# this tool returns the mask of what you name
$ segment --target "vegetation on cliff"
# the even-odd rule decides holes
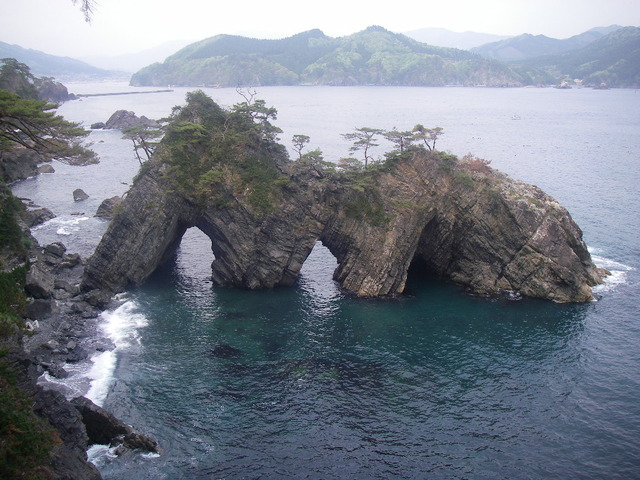
[[[223,109],[201,91],[187,93],[187,103],[183,106],[174,108],[163,140],[159,147],[157,159],[166,166],[163,176],[172,186],[192,201],[203,205],[213,202],[222,206],[235,195],[245,197],[256,213],[267,213],[275,207],[283,180],[281,168],[288,160],[286,149],[275,141],[280,130],[271,123],[277,116],[276,110],[265,105],[264,101],[253,98],[253,94],[246,94],[245,101],[237,104],[230,110]]]
[[[19,375],[10,359],[12,352],[19,348],[19,340],[24,328],[23,316],[27,299],[24,288],[26,274],[28,270],[27,247],[27,239],[19,224],[19,216],[23,209],[21,202],[12,195],[4,185],[0,183],[0,406],[0,478],[19,478],[30,479],[47,478],[47,471],[44,466],[48,460],[51,449],[60,441],[58,436],[44,420],[35,414],[32,408],[33,400],[20,388]]]

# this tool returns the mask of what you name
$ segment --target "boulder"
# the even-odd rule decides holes
[[[93,130],[102,129],[106,128],[106,124],[103,122],[98,122],[91,124],[90,128]]]
[[[85,200],[89,198],[89,195],[85,193],[82,189],[77,189],[73,191],[73,195],[74,201],[81,201]]]
[[[0,152],[0,176],[6,183],[10,183],[37,175],[38,173],[38,165],[46,160],[39,154],[32,150],[24,148],[16,148],[11,151],[4,151]]]
[[[23,218],[28,227],[31,228],[43,224],[43,223],[56,217],[56,216],[52,211],[47,208],[36,208],[38,209],[28,210],[24,212]]]
[[[48,299],[52,297],[54,286],[55,276],[40,263],[34,263],[27,273],[25,283],[25,290],[31,297],[39,299]]]
[[[47,318],[53,314],[56,309],[55,306],[55,301],[52,299],[35,299],[27,304],[26,309],[26,314],[28,319],[35,320],[42,320]]]
[[[110,446],[122,445],[125,449],[140,450],[155,453],[159,453],[159,447],[156,440],[148,436],[136,432],[131,426],[127,425],[106,410],[100,407],[85,397],[77,397],[70,402],[80,413],[84,422],[89,440],[90,444],[112,445]]]
[[[119,110],[112,114],[112,115],[107,121],[104,128],[109,129],[114,129],[123,130],[127,128],[143,126],[155,127],[159,126],[157,122],[144,116],[138,117],[136,115],[133,111]]]
[[[38,173],[43,174],[50,174],[55,173],[55,170],[51,164],[47,163],[38,167]]]
[[[95,215],[96,217],[107,218],[112,218],[114,210],[122,201],[122,198],[118,196],[115,196],[104,200],[98,208]]]

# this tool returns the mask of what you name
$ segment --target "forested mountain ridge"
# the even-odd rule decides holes
[[[596,28],[571,37],[566,39],[559,39],[548,37],[544,35],[534,35],[527,33],[513,37],[485,44],[471,49],[470,51],[485,57],[507,62],[512,61],[520,61],[544,55],[560,54],[581,48],[620,28],[620,26],[609,26],[611,27]]]
[[[544,71],[557,78],[576,79],[581,79],[583,85],[637,88],[640,86],[640,27],[623,27],[589,44],[583,48],[557,55],[550,55],[529,59],[520,63],[526,68]]]
[[[522,86],[522,77],[507,66],[463,50],[426,45],[401,34],[390,32],[381,27],[374,26],[352,35],[336,38],[327,37],[319,30],[312,30],[279,40],[262,40],[226,35],[220,35],[191,44],[162,62],[151,65],[133,75],[131,85],[206,85],[239,86],[316,84],[329,85],[402,85],[439,86],[451,84],[461,85]]]

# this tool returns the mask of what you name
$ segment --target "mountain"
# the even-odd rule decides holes
[[[511,37],[490,34],[466,31],[467,32],[455,32],[450,30],[439,28],[423,28],[402,33],[414,40],[436,46],[455,48],[466,50],[470,50],[475,47],[479,47],[488,43],[504,40]]]
[[[69,57],[65,57],[50,55],[40,51],[25,48],[15,45],[0,42],[0,58],[14,58],[20,62],[29,66],[33,74],[39,76],[55,77],[60,80],[65,80],[83,78],[108,78],[113,77],[116,73],[98,68],[81,61]]]
[[[170,41],[149,49],[138,52],[112,56],[102,55],[94,55],[80,58],[81,60],[103,69],[121,71],[131,73],[135,72],[147,65],[157,62],[164,61],[168,56],[192,42],[185,40]]]
[[[543,35],[537,35],[525,34],[490,43],[477,47],[470,50],[486,58],[490,58],[502,61],[520,61],[539,56],[546,55],[557,54],[581,48],[615,30],[621,28],[620,26],[604,27],[596,28],[575,36],[562,40],[548,37]]]
[[[625,27],[616,30],[590,43],[582,48],[556,55],[550,55],[533,58],[520,63],[522,67],[537,69],[552,74],[557,78],[581,79],[585,86],[599,86],[603,84],[613,87],[625,87],[636,88],[640,87],[640,27]]]
[[[278,40],[262,40],[238,36],[220,35],[189,45],[168,58],[164,62],[151,65],[134,74],[131,80],[132,85],[210,85],[239,86],[315,84],[332,85],[408,85],[437,86],[451,84],[464,85],[516,86],[522,84],[520,76],[506,66],[463,50],[432,46],[418,42],[404,35],[390,32],[379,26],[372,26],[360,32],[345,37],[333,38],[316,29]]]

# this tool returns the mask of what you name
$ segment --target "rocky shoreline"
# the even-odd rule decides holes
[[[57,431],[62,442],[52,454],[50,465],[55,479],[97,479],[101,477],[95,466],[87,461],[87,449],[94,444],[110,445],[118,455],[130,449],[159,453],[159,447],[155,440],[138,432],[85,397],[68,398],[73,392],[56,389],[52,383],[43,388],[39,380],[45,372],[56,380],[69,377],[64,365],[86,361],[97,353],[113,349],[114,345],[98,332],[98,316],[111,303],[110,295],[97,292],[81,293],[79,287],[84,269],[84,262],[78,254],[67,253],[64,244],[55,243],[41,247],[33,237],[33,245],[29,252],[30,267],[26,280],[25,290],[29,296],[27,308],[27,334],[15,339],[11,362],[19,373],[21,387],[34,401],[34,411],[46,420]]]
[[[25,329],[23,333],[17,332],[0,340],[4,352],[3,361],[11,371],[17,386],[29,398],[34,413],[45,421],[55,431],[56,445],[43,468],[47,473],[47,478],[62,479],[96,480],[101,478],[98,468],[88,461],[87,450],[93,444],[106,444],[118,455],[131,450],[159,453],[159,447],[154,439],[138,432],[97,405],[56,381],[70,377],[65,365],[88,361],[92,356],[115,348],[111,341],[99,332],[99,316],[113,301],[110,294],[97,291],[81,293],[80,286],[86,262],[76,253],[68,253],[64,244],[57,242],[42,247],[31,234],[29,229],[56,216],[49,209],[33,205],[28,199],[20,199],[26,207],[23,211],[19,223],[30,247],[24,256],[16,256],[3,251],[2,262],[5,270],[10,271],[27,263],[29,267],[25,277],[24,289],[26,296]],[[53,382],[41,381],[44,374],[53,378]],[[13,172],[19,179],[25,173]]]
[[[24,330],[0,339],[4,362],[15,379],[17,387],[29,398],[35,414],[44,420],[53,429],[56,444],[45,465],[37,468],[46,472],[47,478],[62,479],[96,480],[101,478],[98,468],[88,461],[87,450],[94,444],[107,445],[118,455],[131,450],[159,453],[159,446],[153,438],[140,433],[91,401],[60,382],[71,376],[64,366],[88,361],[95,355],[115,348],[112,342],[99,331],[99,315],[114,302],[109,292],[82,292],[80,286],[86,263],[77,253],[68,253],[65,245],[59,242],[41,246],[29,230],[55,217],[50,209],[33,204],[29,199],[19,199],[24,205],[17,223],[23,232],[28,251],[17,255],[10,250],[0,252],[0,258],[3,270],[9,272],[28,264],[24,285],[26,297]],[[49,159],[27,148],[17,148],[12,151],[0,152],[0,178],[9,184],[43,173],[54,173]],[[108,218],[121,198],[113,197],[104,201],[95,215]],[[47,375],[52,382],[42,381]]]

